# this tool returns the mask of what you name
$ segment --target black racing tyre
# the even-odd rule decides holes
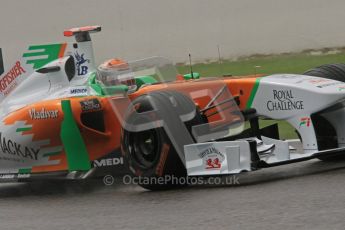
[[[146,189],[153,190],[166,190],[181,187],[187,185],[187,183],[183,183],[187,174],[184,165],[179,157],[163,127],[160,127],[138,132],[129,131],[123,128],[121,134],[121,147],[125,162],[134,175],[133,180],[136,179],[138,184]],[[189,133],[193,125],[205,123],[206,119],[195,106],[194,102],[186,96],[180,93],[173,91],[167,92],[154,92],[147,95],[143,95],[134,100],[133,103],[137,113],[142,113],[153,110],[150,100],[154,100],[157,107],[161,107],[172,116],[176,116],[194,107],[195,114],[192,119],[184,123]],[[134,122],[137,116],[129,114],[126,121]],[[149,122],[155,118],[151,116],[141,116],[142,121],[146,121],[145,118]],[[172,180],[164,180],[173,177],[176,179],[181,178],[184,179],[180,181]],[[170,101],[173,96],[174,102]]]
[[[320,116],[316,115],[312,117],[314,125],[316,128],[316,133],[318,140],[319,150],[323,150],[332,148],[336,148],[338,146],[335,129],[327,120]],[[313,76],[345,82],[345,64],[338,63],[336,64],[326,64],[306,71],[303,75]],[[345,156],[330,156],[328,157],[319,157],[320,160],[325,161],[334,161],[345,160]]]
[[[325,78],[340,81],[345,82],[345,64],[339,63],[335,64],[326,64],[309,70],[303,73],[303,75],[313,76]]]

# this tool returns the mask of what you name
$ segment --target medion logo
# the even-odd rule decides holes
[[[119,158],[111,158],[99,160],[95,160],[93,163],[93,166],[96,167],[114,166],[117,165],[123,165],[123,158],[121,157]]]
[[[37,109],[33,108],[29,110],[29,114],[31,119],[35,120],[42,119],[50,119],[50,118],[54,119],[58,117],[58,110],[47,110],[44,108],[43,107],[40,111],[36,111],[36,110]]]
[[[87,89],[85,88],[74,88],[76,89],[71,89],[70,92],[72,94],[83,94],[87,93]]]

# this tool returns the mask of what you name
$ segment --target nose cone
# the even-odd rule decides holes
[[[268,116],[274,119],[287,119],[295,116],[299,114],[311,114],[320,111],[333,105],[345,99],[345,83],[329,79],[301,75],[282,74],[278,75],[273,75],[262,78],[253,102],[253,106],[259,114]]]

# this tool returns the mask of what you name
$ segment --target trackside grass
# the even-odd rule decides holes
[[[246,58],[241,58],[236,61],[222,60],[222,65],[217,62],[194,64],[193,66],[193,71],[201,74],[201,76],[222,76],[223,74],[244,75],[252,74],[256,72],[262,74],[287,73],[302,73],[309,69],[323,64],[338,63],[345,63],[345,50],[337,50],[337,51],[322,53],[322,51],[306,52],[294,54],[268,55],[270,56],[258,55]],[[188,65],[178,65],[177,67],[180,73],[189,73],[190,69]],[[260,66],[259,68],[255,68],[255,66]],[[316,54],[310,54],[312,53],[318,53]]]
[[[230,75],[237,76],[253,74],[261,74],[292,73],[301,74],[309,69],[325,64],[336,63],[345,63],[345,49],[332,50],[326,49],[319,51],[311,51],[299,53],[275,55],[263,56],[265,55],[257,55],[246,58],[241,58],[235,61],[226,60],[222,60],[221,64],[218,62],[195,64],[193,66],[193,71],[200,73],[200,77],[207,76],[215,76]],[[294,129],[286,122],[278,121],[281,138],[286,139],[294,139],[298,137]],[[189,73],[190,69],[189,65],[178,65],[177,67],[180,73]],[[264,120],[260,120],[260,127],[264,127],[277,121]]]

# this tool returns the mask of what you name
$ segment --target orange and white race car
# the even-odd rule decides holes
[[[0,180],[30,180],[46,178],[85,179],[97,175],[130,172],[135,176],[145,178],[140,184],[147,189],[163,189],[180,185],[167,176],[179,178],[199,176],[230,175],[314,158],[327,159],[338,158],[345,149],[345,111],[344,107],[345,93],[345,69],[343,64],[327,65],[308,71],[305,75],[281,74],[266,76],[257,75],[241,77],[201,78],[195,73],[179,75],[171,62],[163,58],[155,57],[127,63],[120,59],[111,59],[96,68],[90,34],[102,30],[98,25],[66,30],[63,35],[76,38],[76,42],[30,46],[9,70],[4,71],[1,54],[0,101]],[[298,133],[300,138],[296,140],[280,140],[277,124],[260,128],[259,119],[286,120]],[[157,178],[171,179],[163,183]]]

